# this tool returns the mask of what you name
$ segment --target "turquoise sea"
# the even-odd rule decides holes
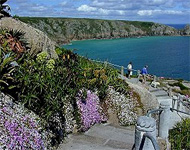
[[[133,63],[133,68],[136,69],[141,70],[144,65],[148,65],[148,71],[150,74],[154,74],[158,76],[165,77],[178,78],[188,80],[190,81],[190,37],[184,36],[176,36],[172,37],[168,36],[159,36],[155,37],[148,37],[132,38],[114,39],[96,40],[92,40],[74,41],[69,45],[62,46],[69,49],[74,49],[76,53],[80,55],[85,56],[89,58],[99,60],[106,61],[126,67],[130,61]]]

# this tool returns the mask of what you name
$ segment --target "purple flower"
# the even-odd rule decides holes
[[[92,125],[96,123],[100,123],[101,121],[105,121],[105,116],[98,111],[100,111],[100,107],[99,100],[98,96],[92,92],[88,90],[87,92],[87,96],[85,100],[86,103],[82,102],[84,101],[81,97],[80,95],[78,98],[77,104],[79,109],[81,113],[81,118],[83,126],[83,129],[84,131],[91,127]]]

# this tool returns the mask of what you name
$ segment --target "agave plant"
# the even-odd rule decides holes
[[[17,54],[17,58],[19,58],[22,54],[23,53],[25,52],[27,47],[27,43],[22,39],[24,39],[23,37],[24,33],[23,32],[11,30],[9,31],[5,29],[1,29],[0,32],[0,43],[3,48],[9,50],[7,51],[11,50]]]
[[[16,61],[26,50],[27,44],[23,39],[23,33],[18,31],[9,30],[3,29],[1,29],[0,32],[0,90],[2,90],[6,88],[10,89],[14,87],[8,84],[11,83],[13,79],[12,77],[12,73],[14,72],[16,64],[17,65],[18,65]]]
[[[10,17],[10,14],[7,12],[11,10],[10,9],[9,5],[3,3],[7,2],[7,0],[0,0],[0,12],[3,16]]]

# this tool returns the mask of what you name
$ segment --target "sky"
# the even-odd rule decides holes
[[[5,3],[11,7],[11,15],[37,17],[58,17],[81,18],[92,18],[99,19],[118,20],[141,21],[148,21],[166,24],[190,24],[190,0],[9,0]]]

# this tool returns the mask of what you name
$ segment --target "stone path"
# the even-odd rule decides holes
[[[134,142],[134,126],[127,127],[115,126],[114,126],[110,124],[97,124],[94,126],[86,132],[85,133],[71,134],[68,137],[66,141],[62,144],[60,146],[58,149],[59,150],[131,150],[133,146]]]

